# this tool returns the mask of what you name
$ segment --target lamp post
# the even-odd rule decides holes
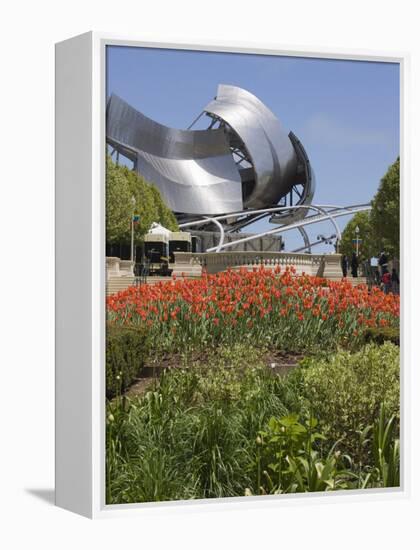
[[[356,255],[358,258],[359,254],[359,233],[360,231],[359,226],[356,226],[355,230],[356,236]]]
[[[133,208],[131,216],[131,250],[130,259],[132,263],[134,260],[134,213],[136,201],[134,194],[131,198],[131,200]]]

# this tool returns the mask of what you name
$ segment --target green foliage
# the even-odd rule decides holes
[[[301,368],[285,376],[273,374],[263,363],[261,352],[243,345],[213,350],[202,361],[186,356],[180,359],[180,367],[167,371],[144,396],[128,401],[128,406],[121,406],[121,399],[109,403],[107,417],[107,503],[121,503],[220,497],[391,486],[399,484],[398,397],[398,348],[387,342],[382,346],[369,345],[359,354],[339,353],[334,357],[307,358]]]
[[[295,376],[299,378],[302,399],[299,405],[302,409],[315,412],[323,427],[323,431],[331,443],[340,441],[339,447],[358,461],[367,464],[372,463],[371,448],[361,445],[360,432],[373,424],[378,415],[381,402],[391,414],[399,415],[399,347],[387,341],[381,346],[369,344],[356,353],[341,351],[334,355],[306,360],[305,365]]]
[[[355,231],[356,225],[360,228],[359,236],[362,241],[359,245],[359,260],[367,260],[373,256],[377,256],[382,250],[386,251],[390,258],[399,256],[399,228],[400,164],[400,159],[398,158],[381,180],[378,190],[372,201],[372,210],[368,212],[358,212],[348,223],[342,233],[342,239],[340,243],[340,253],[345,254],[350,258],[356,247],[352,241],[356,236]]]
[[[279,380],[271,375],[262,359],[262,352],[247,345],[236,344],[231,347],[222,347],[209,350],[209,357],[202,360],[190,360],[188,353],[183,359],[182,368],[174,372],[169,376],[164,376],[160,383],[160,388],[169,396],[173,392],[181,396],[185,403],[197,405],[210,402],[221,405],[241,403],[247,406],[249,402],[253,409],[257,409],[260,402],[271,400],[270,408],[285,413],[286,410],[275,396],[280,390]],[[265,402],[264,407],[269,406]]]
[[[400,243],[399,223],[400,197],[400,160],[399,157],[389,168],[386,174],[382,179],[377,193],[372,202],[372,210],[370,215],[373,233],[377,236],[381,244],[381,248],[387,252],[390,257],[399,257]]]
[[[107,157],[106,168],[106,236],[107,242],[117,242],[129,239],[130,222],[133,211],[131,190],[127,179],[123,170],[116,165],[109,157]]]
[[[265,430],[260,432],[257,442],[257,488],[260,494],[270,494],[347,489],[357,476],[346,467],[340,452],[336,452],[333,445],[324,458],[317,448],[317,442],[325,440],[325,436],[317,430],[318,421],[310,416],[303,424],[296,413],[277,419],[272,416]]]
[[[359,227],[359,237],[361,241],[359,244],[359,261],[366,260],[378,255],[378,241],[375,239],[370,219],[370,216],[368,212],[357,212],[347,224],[342,234],[342,238],[340,242],[339,252],[344,255],[347,255],[349,262],[353,252],[356,252],[356,244],[352,242],[356,237],[355,227]]]
[[[173,231],[179,230],[176,219],[171,210],[165,205],[157,188],[152,184],[147,182],[135,172],[124,166],[117,165],[107,156],[106,181],[106,227],[108,243],[129,243],[131,236],[131,217],[134,213],[140,216],[139,223],[135,225],[135,243],[139,243],[153,222],[158,222]]]
[[[156,210],[157,219],[161,225],[173,231],[178,231],[179,229],[178,224],[174,215],[172,211],[166,206],[161,197],[160,193],[158,189],[154,184],[150,184],[150,188],[153,198]]]
[[[139,327],[117,326],[107,322],[106,339],[106,393],[108,398],[122,394],[139,374],[144,364],[145,359],[149,351],[149,338],[145,329]]]
[[[130,401],[128,409],[124,410],[117,401],[108,405],[107,437],[107,502],[140,502],[173,499],[204,498],[243,495],[245,487],[252,486],[252,473],[250,469],[253,459],[255,435],[272,415],[284,415],[287,411],[278,395],[281,390],[279,377],[273,376],[263,364],[254,350],[237,345],[234,350],[225,348],[214,352],[205,363],[197,361],[187,369],[179,368],[163,374],[159,382],[144,396]]]
[[[400,345],[400,332],[399,328],[393,327],[381,327],[376,328],[372,327],[373,328],[367,328],[364,333],[364,339],[366,343],[372,342],[381,345],[388,341],[398,346]]]
[[[375,421],[373,428],[373,451],[375,468],[374,475],[380,482],[380,486],[387,487],[398,487],[400,484],[400,449],[398,420],[395,414],[388,416],[385,406],[381,404],[379,416]]]

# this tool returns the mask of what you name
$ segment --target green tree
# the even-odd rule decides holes
[[[107,242],[111,243],[127,241],[129,231],[130,217],[132,212],[131,191],[128,181],[123,171],[107,156],[106,169],[106,234]]]
[[[350,257],[356,246],[352,241],[356,236],[355,227],[359,227],[359,236],[361,240],[359,248],[359,259],[365,260],[378,255],[381,250],[386,251],[389,256],[399,257],[399,174],[400,160],[398,157],[394,164],[390,166],[387,172],[381,180],[378,190],[372,201],[372,210],[368,212],[359,212],[351,219],[343,231],[340,246],[340,252]]]
[[[165,227],[173,231],[179,230],[177,222],[175,217],[173,213],[165,204],[162,200],[158,188],[153,184],[151,184],[150,187],[152,195],[157,209],[157,213],[160,223]]]
[[[356,251],[356,245],[353,241],[356,237],[356,227],[359,227],[359,231],[358,235],[360,240],[359,247],[359,260],[366,260],[378,254],[377,243],[372,231],[372,226],[369,212],[357,212],[354,216],[348,223],[342,233],[342,238],[339,250],[343,255],[347,255],[349,259],[354,251]]]
[[[389,255],[398,258],[400,247],[400,233],[399,229],[400,221],[399,213],[400,207],[400,157],[390,166],[386,174],[381,180],[378,191],[375,196],[372,202],[372,210],[370,216],[373,234],[377,237],[381,249],[385,250]]]
[[[147,182],[135,172],[124,166],[116,165],[108,156],[106,175],[106,227],[108,243],[129,243],[131,236],[131,216],[135,214],[140,216],[139,223],[135,225],[135,242],[139,243],[150,227],[153,222],[158,222],[173,231],[178,230],[178,225],[174,214],[165,204],[158,189],[152,184]]]

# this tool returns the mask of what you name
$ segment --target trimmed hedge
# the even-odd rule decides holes
[[[145,328],[115,325],[108,322],[106,329],[106,394],[107,398],[111,398],[118,394],[124,392],[139,375],[143,366],[149,350],[149,338],[148,333]]]
[[[398,346],[400,345],[400,332],[399,328],[391,327],[385,327],[381,328],[371,328],[367,329],[364,333],[364,337],[365,343],[375,343],[381,345],[388,341]]]

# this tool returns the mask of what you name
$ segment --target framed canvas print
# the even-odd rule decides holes
[[[197,45],[150,43],[88,33],[56,45],[56,504],[92,518],[144,507],[211,503],[239,505],[287,502],[293,496],[370,499],[406,491],[405,365],[401,360],[400,300],[406,298],[399,197],[406,201],[404,162],[404,56],[302,51],[217,44]]]

